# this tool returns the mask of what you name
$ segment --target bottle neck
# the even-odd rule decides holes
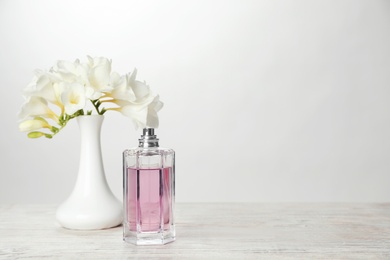
[[[143,134],[139,140],[139,147],[142,148],[148,148],[159,147],[159,142],[158,144],[159,139],[157,137],[154,133],[154,129],[152,128],[144,128],[143,130]]]

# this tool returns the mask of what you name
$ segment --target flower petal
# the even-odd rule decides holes
[[[91,86],[92,86],[97,90],[104,90],[108,88],[108,84],[110,80],[109,75],[110,77],[110,67],[109,67],[106,65],[102,65],[95,67],[90,70],[89,79]]]
[[[50,127],[50,125],[46,122],[43,120],[35,119],[31,119],[33,120],[26,120],[20,123],[19,126],[19,130],[22,132],[28,132],[38,130],[38,129]]]
[[[23,105],[18,115],[19,119],[22,120],[26,119],[29,117],[41,116],[44,117],[50,117],[54,114],[53,113],[49,108],[47,105],[47,101],[44,99],[40,97],[30,97]]]
[[[68,115],[72,115],[73,114],[77,111],[84,108],[86,103],[85,89],[84,86],[78,83],[73,83],[68,85],[67,85],[65,90],[64,91],[61,96],[61,100],[64,105],[65,111]]]
[[[88,65],[89,69],[88,76],[89,82],[92,87],[96,90],[102,91],[104,90],[108,90],[110,89],[109,82],[110,84],[111,64],[111,60],[108,59],[103,57],[97,57],[93,58],[89,56],[88,57],[89,62]]]

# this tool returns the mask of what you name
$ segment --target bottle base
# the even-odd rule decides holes
[[[147,233],[145,234],[139,234],[136,236],[129,236],[123,237],[123,240],[128,243],[130,243],[136,245],[162,245],[170,243],[175,241],[175,236],[169,236],[171,235],[166,236],[162,236],[162,235],[158,233],[154,234]]]

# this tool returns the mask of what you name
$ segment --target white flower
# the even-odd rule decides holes
[[[144,99],[148,99],[151,93],[150,88],[146,83],[138,81],[136,79],[137,70],[135,68],[133,72],[134,73],[128,74],[126,76],[126,80],[124,83],[122,78],[121,84],[115,84],[113,89],[111,92],[111,96],[117,100],[121,100],[129,102],[139,102]]]
[[[58,61],[55,66],[50,70],[56,77],[58,83],[77,83],[85,87],[85,94],[88,99],[94,100],[100,98],[102,94],[100,90],[98,92],[91,84],[89,79],[90,69],[89,64],[81,64],[78,59],[73,62],[65,61]]]
[[[62,87],[64,89],[61,95],[61,99],[63,106],[64,104],[65,112],[66,114],[71,115],[75,113],[77,111],[84,108],[86,104],[86,101],[85,90],[84,86],[79,83],[75,82],[76,83],[67,84],[63,84]]]
[[[43,128],[51,128],[47,121],[42,118],[37,118],[35,119],[25,120],[19,124],[19,130],[23,132],[28,132],[37,130]]]
[[[54,104],[58,103],[59,96],[58,89],[55,82],[54,81],[55,76],[47,72],[37,70],[34,77],[30,83],[23,92],[26,97],[34,96],[36,97],[40,97]]]
[[[150,88],[145,82],[143,82],[135,80],[135,75],[133,79],[133,74],[136,74],[136,70],[132,75],[128,77],[128,85],[131,86],[132,89],[135,95],[137,100],[141,100],[145,98],[148,98],[151,93]]]
[[[117,101],[122,100],[123,100],[127,102],[133,102],[137,99],[131,87],[128,83],[128,76],[121,76],[117,73],[113,73],[111,77],[111,84],[113,87],[112,91],[108,94]]]
[[[157,113],[163,107],[163,103],[159,100],[159,96],[149,95],[148,98],[143,100],[143,102],[135,103],[128,102],[118,109],[122,114],[132,119],[137,129],[138,128],[142,128],[149,127],[156,128],[159,126],[159,122],[158,118]]]
[[[136,80],[137,72],[136,68],[131,74],[121,75],[111,70],[111,60],[103,57],[88,57],[88,61],[82,64],[78,59],[73,62],[60,60],[48,71],[37,70],[32,80],[24,90],[25,101],[18,116],[21,121],[19,127],[21,131],[30,131],[28,137],[35,138],[43,136],[50,138],[66,126],[68,121],[78,116],[91,114],[92,110],[86,111],[87,104],[93,106],[98,114],[102,115],[108,110],[118,111],[133,120],[136,127],[158,127],[159,122],[157,112],[162,108],[163,103],[159,101],[159,96],[153,93],[145,82]],[[44,118],[54,120],[57,125],[52,127]],[[46,132],[34,131],[41,128],[47,128]],[[54,111],[51,106],[57,107]]]
[[[113,102],[119,106],[116,110],[121,112],[124,115],[131,118],[137,128],[152,127],[157,128],[159,124],[157,113],[162,107],[164,105],[159,100],[159,96],[152,93],[149,86],[145,83],[136,80],[137,69],[135,69],[132,74],[127,74],[125,79],[116,77],[113,85],[113,89],[109,95],[113,98]]]
[[[153,128],[157,128],[159,125],[159,121],[158,117],[157,112],[161,110],[163,106],[163,103],[159,100],[159,96],[156,96],[152,102],[152,103],[149,104],[148,109],[148,114],[146,124],[146,126]]]
[[[110,80],[111,68],[111,61],[106,58],[100,57],[93,58],[89,56],[88,57],[89,62],[88,65],[88,77],[90,85],[96,92],[101,92],[110,90],[111,88],[109,85]]]
[[[59,60],[61,61],[57,61],[56,65],[51,68],[51,72],[53,72],[53,74],[57,76],[58,82],[66,82],[70,83],[77,82],[85,86],[89,84],[88,79],[88,67],[84,64],[80,63],[80,62],[77,58],[74,62]]]
[[[48,104],[46,100],[40,97],[35,97],[33,96],[27,99],[27,100],[22,107],[20,112],[18,116],[20,120],[24,120],[30,117],[36,117],[38,116],[47,118],[51,118],[56,121],[58,121],[58,117],[48,106]]]

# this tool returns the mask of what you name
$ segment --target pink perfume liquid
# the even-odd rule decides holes
[[[127,219],[131,231],[137,231],[137,224],[140,232],[157,232],[168,229],[172,218],[171,214],[172,210],[171,200],[172,192],[171,182],[172,178],[172,167],[167,168],[151,169],[141,169],[127,168],[128,180],[127,208]]]

